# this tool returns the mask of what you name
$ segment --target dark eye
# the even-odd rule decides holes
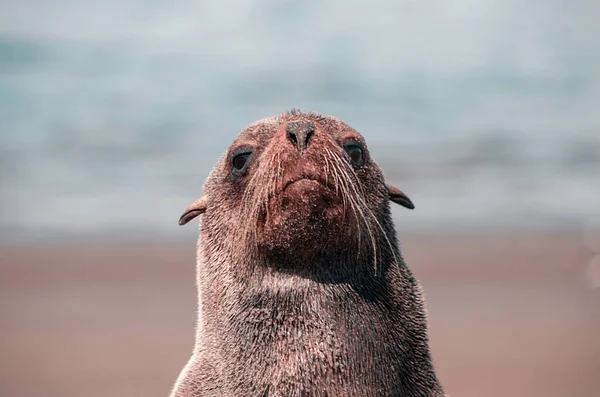
[[[245,168],[252,153],[250,152],[245,152],[247,153],[242,153],[237,155],[233,157],[232,162],[233,167],[234,171],[239,172],[243,171]]]
[[[349,144],[344,147],[345,150],[348,154],[354,166],[359,166],[363,165],[364,162],[363,151],[362,147],[356,144]]]

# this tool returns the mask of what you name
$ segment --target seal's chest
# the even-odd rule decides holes
[[[382,395],[368,393],[383,384],[394,385],[395,379],[379,380],[383,373],[392,378],[400,373],[400,349],[397,341],[392,338],[393,330],[389,330],[382,313],[375,313],[373,306],[361,307],[365,304],[353,302],[354,307],[348,307],[348,301],[325,302],[317,299],[299,302],[287,300],[262,300],[260,304],[250,305],[235,324],[235,337],[229,340],[230,353],[238,363],[243,362],[244,367],[262,375],[259,382],[264,382],[264,387],[276,385],[284,390],[301,390],[305,388],[328,389],[339,386],[341,391],[351,388],[367,393],[355,395]],[[237,382],[248,382],[237,378]]]
[[[326,389],[330,396],[342,396],[347,395],[369,397],[392,395],[390,391],[398,388],[401,383],[399,378],[400,370],[399,355],[391,354],[365,335],[359,335],[351,330],[342,322],[336,321],[329,323],[333,318],[320,318],[321,322],[310,322],[305,318],[281,319],[279,323],[272,323],[270,328],[263,328],[261,332],[255,334],[254,345],[239,345],[235,357],[234,362],[244,362],[243,367],[258,375],[242,378],[231,372],[228,377],[237,395],[266,395],[270,396],[321,395]],[[269,392],[266,394],[255,394],[260,390]]]

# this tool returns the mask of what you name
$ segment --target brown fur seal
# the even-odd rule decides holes
[[[181,226],[202,213],[198,249],[197,278],[199,304],[195,347],[192,357],[181,373],[172,392],[171,397],[224,396],[230,397],[275,396],[437,397],[444,396],[430,357],[424,300],[419,285],[402,259],[390,213],[389,200],[411,209],[415,208],[410,199],[397,188],[386,185],[381,170],[371,158],[363,137],[346,124],[334,118],[293,110],[276,117],[259,121],[242,132],[212,171],[205,184],[205,196],[191,205],[180,218]]]

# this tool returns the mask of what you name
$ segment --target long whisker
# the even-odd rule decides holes
[[[248,245],[256,241],[257,233],[256,225],[262,211],[268,216],[269,209],[268,202],[270,196],[272,196],[274,189],[272,179],[273,181],[274,166],[273,168],[274,154],[266,161],[266,167],[262,167],[254,174],[245,191],[242,199],[245,205],[241,208],[248,208],[248,214],[240,214],[247,218],[246,227],[244,228],[243,237]]]
[[[335,166],[332,170],[333,173],[335,189],[336,195],[339,194],[339,188],[342,187],[340,182],[341,178],[336,170]],[[347,207],[346,200],[346,194],[343,194],[342,197],[344,213],[345,215]],[[328,172],[329,170],[329,163],[328,156],[325,156],[324,158],[326,162],[327,170]],[[332,155],[330,151],[326,149],[326,154],[327,152],[330,157]]]
[[[343,165],[340,165],[340,163],[344,164],[344,161],[327,149],[330,155],[336,160],[333,165],[342,176],[341,181],[346,194],[351,198],[350,202],[352,206],[362,219],[364,223],[370,239],[373,251],[375,271],[377,268],[378,258],[377,251],[377,245],[373,233],[364,213],[365,208],[368,212],[368,208],[364,202],[360,197],[354,185],[355,183],[352,179]],[[355,198],[359,202],[355,203]],[[353,190],[351,195],[350,188]]]
[[[395,253],[395,250],[390,241],[386,231],[385,231],[380,223],[377,218],[369,208],[364,201],[363,197],[365,197],[363,188],[361,184],[357,183],[361,190],[363,194],[362,196],[358,196],[360,201],[362,201],[369,214],[376,224],[381,231],[382,234],[385,239],[394,259],[394,263],[399,263]],[[347,166],[355,181],[358,181],[358,176],[355,171],[351,166]]]
[[[358,232],[358,239],[359,247],[361,242],[362,228],[358,216],[356,205],[353,201],[351,196],[345,184],[345,180],[340,174],[337,168],[333,162],[337,160],[332,152],[327,149],[326,148],[326,152],[332,161],[332,172],[333,172],[336,194],[338,194],[340,188],[342,191],[342,200],[343,204],[344,214],[346,213],[347,205],[347,200],[349,200],[350,206],[357,224]]]

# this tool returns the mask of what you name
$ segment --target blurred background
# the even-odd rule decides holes
[[[196,304],[194,272],[197,226],[177,227],[177,219],[190,202],[202,195],[202,183],[220,156],[246,124],[294,108],[335,115],[361,132],[389,181],[406,192],[416,204],[416,211],[392,209],[405,257],[426,290],[429,305],[431,345],[441,381],[450,396],[594,397],[600,395],[600,48],[600,3],[593,0],[461,0],[297,1],[253,0],[194,1],[138,0],[4,0],[0,2],[0,397],[77,396],[166,396],[192,350]]]

